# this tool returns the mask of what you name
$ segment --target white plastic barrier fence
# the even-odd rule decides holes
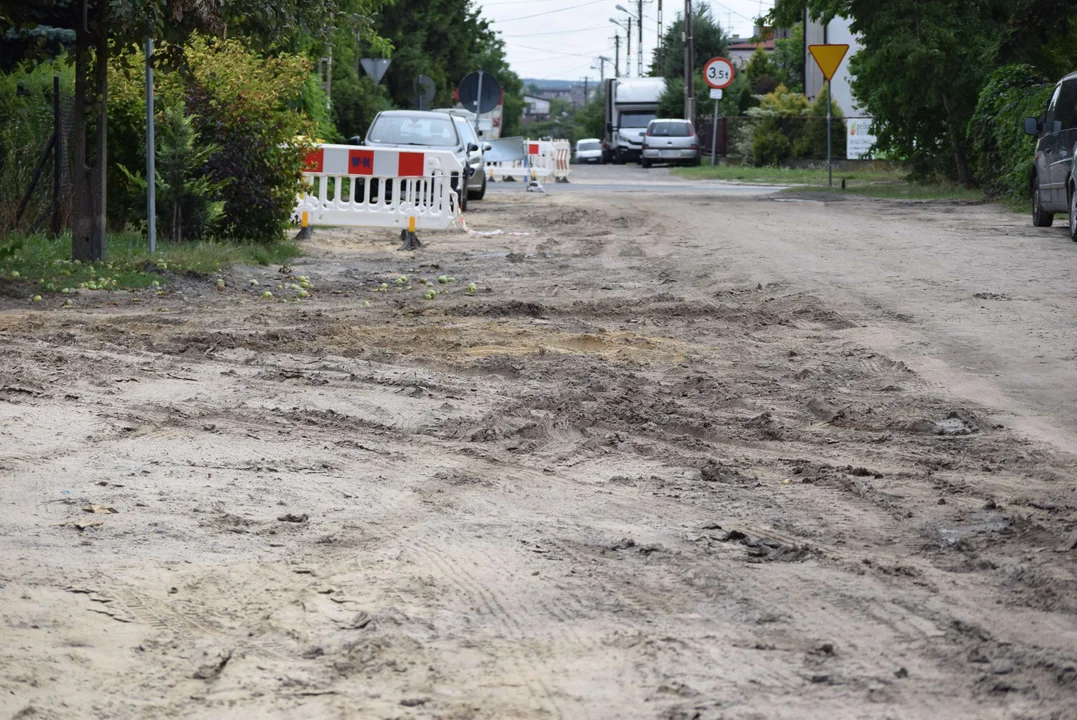
[[[387,148],[365,148],[346,145],[319,145],[306,156],[303,176],[313,184],[314,193],[300,195],[292,218],[303,225],[334,225],[385,228],[409,228],[410,220],[414,218],[412,229],[446,229],[460,214],[458,195],[452,188],[454,174],[460,179],[464,167],[450,150],[410,150]]]
[[[540,179],[554,178],[560,181],[567,181],[570,170],[571,147],[567,140],[551,141],[528,140],[521,140],[522,148],[519,159],[507,160],[486,163],[488,173],[494,180],[501,180],[508,177],[528,179],[533,176]]]

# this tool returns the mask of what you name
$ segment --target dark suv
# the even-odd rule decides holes
[[[1042,118],[1026,118],[1024,128],[1026,133],[1037,137],[1037,141],[1030,185],[1033,201],[1033,224],[1038,227],[1048,227],[1052,225],[1055,213],[1069,212],[1069,231],[1072,238],[1077,242],[1077,193],[1074,176],[1074,154],[1077,143],[1077,72],[1062,79],[1056,86]]]

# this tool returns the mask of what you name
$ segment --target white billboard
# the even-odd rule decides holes
[[[847,131],[846,145],[847,151],[847,160],[871,159],[871,149],[877,138],[871,132],[872,118],[867,118],[846,119]]]

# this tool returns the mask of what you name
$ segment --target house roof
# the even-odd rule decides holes
[[[765,41],[757,43],[753,42],[744,42],[733,44],[729,46],[729,50],[747,50],[754,51],[761,46],[766,51],[773,51],[775,48],[775,42],[773,38]]]

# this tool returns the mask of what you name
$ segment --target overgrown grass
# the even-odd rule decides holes
[[[827,168],[791,168],[718,165],[697,167],[677,168],[672,170],[673,174],[689,179],[698,180],[710,179],[759,183],[784,184],[826,185],[828,177]],[[898,169],[883,170],[873,169],[850,171],[833,171],[834,184],[838,186],[843,178],[849,183],[860,184],[874,182],[902,182],[908,172]]]
[[[52,240],[43,234],[24,236],[13,235],[0,242],[0,276],[11,286],[25,288],[26,292],[50,293],[81,288],[106,290],[139,288],[169,284],[170,276],[189,274],[208,276],[237,264],[261,265],[282,264],[300,255],[301,251],[295,243],[283,241],[272,244],[254,244],[195,242],[174,244],[159,243],[156,255],[149,254],[147,239],[136,233],[109,234],[106,241],[106,262],[86,264],[71,261],[71,235],[66,233]]]

